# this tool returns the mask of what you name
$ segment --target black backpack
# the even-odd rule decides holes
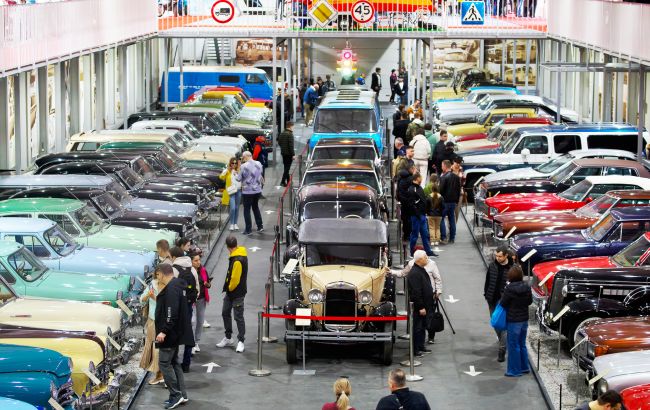
[[[185,295],[189,304],[192,304],[196,302],[198,295],[198,291],[196,281],[190,267],[183,267],[176,264],[172,266],[177,269],[179,273],[178,278],[184,281],[186,285],[185,290]]]

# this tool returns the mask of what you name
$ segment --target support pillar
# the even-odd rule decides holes
[[[166,38],[163,41],[163,47],[164,81],[164,109],[166,112],[169,111],[169,57],[170,39]]]
[[[152,71],[152,60],[151,45],[152,39],[144,40],[144,76],[145,80],[144,87],[144,97],[145,111],[150,113],[151,99],[151,93]]]
[[[603,106],[602,119],[603,122],[612,122],[612,110],[613,76],[611,72],[604,71],[603,74],[603,101],[602,108]],[[605,55],[604,58],[606,64],[611,62],[611,58]]]
[[[125,130],[127,128],[128,106],[128,59],[127,46],[120,46],[118,49],[119,60],[120,80],[119,88],[120,108],[120,121],[123,122],[122,126]]]
[[[10,168],[9,138],[9,130],[10,126],[9,111],[9,84],[8,77],[0,78],[0,170],[7,170]]]
[[[646,77],[646,73],[643,67],[644,66],[640,66],[639,77],[639,87],[637,107],[638,113],[637,128],[638,126],[638,137],[637,158],[641,160],[645,144],[644,145],[643,133],[645,121],[645,105]]]
[[[102,50],[94,53],[94,61],[95,81],[96,93],[95,104],[94,125],[94,129],[102,129],[106,128],[106,111],[105,107],[106,97],[106,83],[105,66],[106,52]],[[112,90],[108,91],[112,93]]]
[[[38,151],[35,156],[40,156],[48,152],[48,118],[49,112],[47,87],[48,75],[48,66],[44,66],[37,69],[37,108]]]
[[[27,98],[28,78],[29,72],[22,72],[14,76],[14,128],[15,132],[14,136],[15,152],[15,169],[17,174],[22,174],[24,170],[28,167],[28,147],[29,143],[28,134],[28,115],[29,115]]]
[[[67,126],[67,120],[66,97],[67,89],[65,79],[65,63],[60,62],[55,64],[55,88],[54,92],[55,104],[55,151],[60,152],[64,150],[67,140],[68,133]]]
[[[276,156],[278,132],[277,115],[276,115],[278,107],[277,102],[277,89],[276,85],[277,81],[277,69],[276,71],[277,63],[277,37],[273,37],[272,48],[272,83],[273,91],[272,95],[273,99],[272,103],[273,117],[272,121],[273,129],[273,159],[274,165],[276,162]]]
[[[69,86],[68,91],[68,99],[70,111],[69,116],[70,120],[69,131],[70,135],[80,132],[80,96],[79,63],[79,57],[76,57],[68,61],[68,82]]]
[[[92,64],[92,56],[91,54],[80,57],[83,68],[83,77],[81,81],[83,88],[83,99],[81,108],[83,109],[83,116],[81,129],[88,131],[94,129],[93,118],[93,100],[92,79],[93,75]]]
[[[183,42],[185,41],[181,38],[178,43],[179,65],[179,81],[180,85],[179,92],[180,97],[178,103],[180,104],[185,101],[184,94],[184,69],[183,65],[184,61],[183,54]]]

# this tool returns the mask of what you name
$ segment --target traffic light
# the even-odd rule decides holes
[[[343,78],[349,78],[353,77],[357,69],[357,61],[356,54],[349,48],[344,48],[339,55],[339,59],[337,62],[337,70]]]

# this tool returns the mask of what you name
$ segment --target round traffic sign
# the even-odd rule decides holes
[[[212,6],[211,11],[211,15],[214,20],[218,23],[224,24],[229,22],[233,19],[235,12],[235,8],[233,4],[228,0],[217,0]]]
[[[361,24],[368,23],[374,18],[375,12],[374,6],[370,2],[366,0],[359,0],[352,5],[351,14],[353,19],[357,22]]]

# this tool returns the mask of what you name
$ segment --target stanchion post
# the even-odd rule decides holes
[[[537,345],[537,369],[539,372],[540,368],[540,358],[541,338],[538,338]]]
[[[274,297],[274,291],[275,275],[273,271],[275,266],[274,255],[271,255],[270,257],[271,275],[269,276],[267,285],[269,286],[269,295],[268,302],[266,308],[267,314],[271,310],[277,310],[281,308],[275,304]],[[268,317],[267,322],[268,324]]]
[[[275,254],[274,252],[275,260],[275,274],[273,278],[273,281],[279,280],[280,272],[281,272],[280,259],[280,227],[276,224],[274,228],[275,232]]]
[[[562,409],[562,400],[563,386],[564,385],[560,384],[559,389],[559,404],[558,408],[561,409]]]
[[[404,276],[404,281],[405,303],[405,311],[399,313],[405,312],[407,319],[407,333],[397,337],[400,339],[406,340],[410,339],[410,328],[412,320],[412,316],[411,305],[412,305],[409,300],[409,293],[408,289],[407,280]]]
[[[263,343],[274,343],[279,340],[275,337],[270,337],[270,320],[268,317],[264,317],[263,320],[264,335],[262,339]],[[273,291],[273,281],[268,282],[265,287],[269,294],[269,298],[266,298],[267,302],[266,309],[267,314],[272,307],[271,302]]]
[[[302,154],[299,154],[297,158],[298,158],[298,169],[299,179],[302,180],[303,168]]]
[[[562,317],[560,317],[559,327],[558,331],[557,348],[557,366],[559,369],[560,363],[561,343],[562,327]]]
[[[271,371],[267,369],[263,369],[263,365],[262,361],[263,357],[262,355],[263,349],[263,313],[261,310],[258,314],[258,332],[257,355],[257,368],[249,371],[249,375],[258,377],[269,376],[271,373]]]
[[[280,243],[284,243],[284,196],[280,196],[280,205],[279,224],[280,228],[279,231],[280,239]]]
[[[414,368],[417,366],[421,365],[421,363],[415,361],[414,352],[413,339],[413,321],[409,320],[408,328],[409,336],[409,358],[408,363],[409,369],[409,373],[406,377],[406,380],[412,382],[419,381],[423,380],[423,377],[416,374]],[[413,310],[413,304],[412,301],[409,305],[409,318],[410,320],[410,315]],[[400,365],[406,365],[404,361]]]

